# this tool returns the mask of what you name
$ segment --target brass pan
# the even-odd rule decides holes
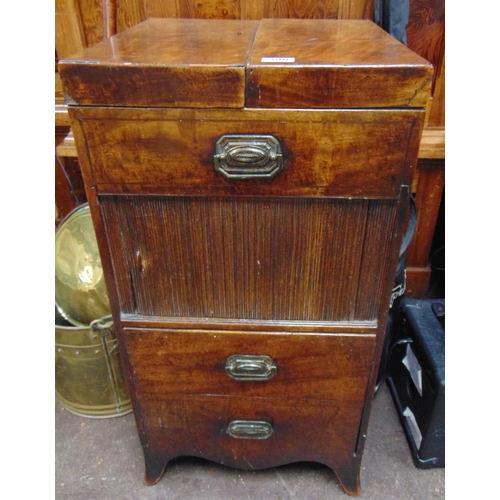
[[[87,326],[96,319],[101,318],[111,313],[104,276],[95,234],[92,222],[89,205],[83,204],[72,211],[61,223],[56,231],[55,242],[55,300],[56,306],[62,316],[73,325],[80,326]]]
[[[122,368],[111,316],[107,316],[93,321],[90,325],[80,327],[71,325],[61,317],[56,307],[55,346],[55,377],[56,397],[62,406],[71,412],[81,416],[99,418],[120,416],[132,412],[131,403]]]

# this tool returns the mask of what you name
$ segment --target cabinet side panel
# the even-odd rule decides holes
[[[114,250],[115,272],[121,277],[117,281],[121,297],[131,297],[120,305],[124,313],[145,316],[328,321],[377,320],[381,288],[387,270],[382,265],[389,249],[395,218],[395,202],[329,198],[293,198],[211,197],[103,195],[100,202],[107,230],[122,241]]]

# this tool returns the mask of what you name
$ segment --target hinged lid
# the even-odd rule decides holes
[[[66,99],[70,104],[108,106],[138,106],[206,108],[210,107],[237,108],[244,107],[245,91],[245,66],[259,21],[238,21],[183,19],[150,19],[84,50],[84,51],[58,63]]]
[[[150,19],[59,63],[59,68],[67,100],[71,104],[90,106],[132,106],[212,108],[351,108],[424,107],[429,97],[433,66],[368,20],[327,20],[265,19],[258,21],[179,19]]]
[[[247,69],[246,107],[271,108],[355,108],[424,107],[429,97],[433,66],[369,20],[310,20],[288,19],[263,19],[260,24]]]

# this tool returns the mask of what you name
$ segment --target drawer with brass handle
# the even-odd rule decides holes
[[[371,359],[375,341],[374,334],[327,334],[317,335],[293,333],[270,333],[256,332],[184,330],[124,328],[124,332],[132,367],[136,391],[142,397],[165,397],[175,394],[214,394],[235,396],[308,398],[362,402],[365,396],[366,386],[371,367]]]
[[[69,110],[86,137],[92,176],[90,180],[98,192],[199,195],[246,194],[305,196],[355,196],[398,197],[400,184],[410,184],[411,171],[406,166],[408,155],[413,153],[412,142],[423,126],[424,112],[417,110],[295,110],[283,114],[280,110],[253,109],[216,110],[105,108],[82,108]]]
[[[243,469],[257,469],[277,466],[297,461],[316,461],[326,464],[336,470],[342,472],[342,463],[350,457],[355,449],[362,408],[358,403],[321,400],[303,400],[291,398],[272,399],[240,397],[185,395],[173,395],[167,398],[145,397],[139,399],[149,445],[144,453],[160,456],[165,463],[174,457],[188,454]],[[333,446],[336,454],[330,453]]]

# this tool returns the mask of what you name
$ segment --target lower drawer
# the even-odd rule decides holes
[[[127,351],[131,364],[136,392],[139,399],[148,398],[160,399],[168,395],[221,395],[271,398],[318,399],[330,400],[362,406],[370,373],[375,339],[375,334],[318,334],[191,330],[124,328],[124,334]]]
[[[141,418],[144,425],[147,449],[167,461],[178,456],[196,456],[234,467],[246,469],[266,468],[299,461],[313,461],[325,464],[334,469],[354,456],[363,405],[347,402],[339,403],[322,400],[275,399],[216,396],[181,396],[173,395],[160,399],[149,397],[140,400]]]

